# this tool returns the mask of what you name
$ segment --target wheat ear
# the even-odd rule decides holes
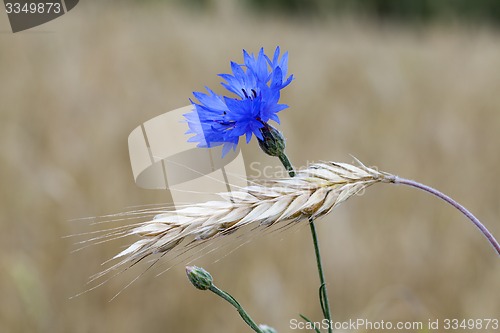
[[[297,172],[294,178],[272,180],[263,185],[255,185],[246,187],[237,192],[219,193],[221,200],[204,202],[175,210],[161,212],[149,221],[113,229],[96,240],[110,240],[134,235],[141,236],[138,240],[111,259],[121,259],[109,268],[94,276],[93,281],[120,267],[129,267],[154,253],[162,255],[180,246],[183,240],[186,247],[199,245],[218,237],[230,234],[247,225],[253,225],[257,227],[268,227],[278,224],[290,223],[311,218],[315,219],[329,213],[334,207],[373,184],[380,182],[402,184],[417,187],[431,193],[452,204],[467,216],[484,234],[500,255],[500,245],[487,229],[468,211],[450,198],[438,191],[415,182],[367,167],[358,161],[358,166],[342,163],[330,162],[318,163]]]
[[[293,222],[322,216],[328,213],[336,206],[367,187],[378,182],[390,182],[392,176],[362,165],[358,166],[342,163],[327,162],[315,164],[298,172],[294,178],[287,178],[268,181],[265,185],[252,185],[235,192],[219,193],[221,200],[204,202],[175,210],[162,212],[149,221],[113,229],[98,238],[109,240],[133,235],[140,236],[138,240],[111,259],[122,259],[106,270],[93,277],[98,278],[119,267],[128,267],[153,254],[163,254],[179,246],[183,240],[187,240],[186,246],[205,242],[217,237],[229,234],[247,225],[266,227],[285,222]]]

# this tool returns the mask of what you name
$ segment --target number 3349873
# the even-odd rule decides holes
[[[7,2],[9,3],[5,3],[6,11],[7,15],[12,13],[17,14],[23,13],[26,14],[46,14],[53,13],[57,14],[61,12],[61,3],[54,3],[50,2],[40,3],[11,3]]]

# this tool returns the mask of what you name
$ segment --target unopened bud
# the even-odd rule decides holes
[[[284,153],[285,147],[285,140],[283,136],[280,131],[270,125],[266,123],[264,125],[260,130],[264,140],[258,139],[260,148],[267,154],[271,156],[275,156],[279,157]]]
[[[198,289],[201,290],[209,290],[213,283],[213,279],[209,272],[202,268],[195,266],[187,266],[186,269],[186,273],[190,282]]]

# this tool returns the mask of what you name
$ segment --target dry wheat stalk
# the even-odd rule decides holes
[[[134,235],[142,237],[111,259],[122,259],[106,270],[94,276],[94,280],[119,267],[128,267],[153,254],[163,254],[175,248],[185,239],[191,240],[187,245],[205,242],[219,236],[230,234],[244,226],[251,224],[257,226],[267,227],[284,222],[293,222],[322,216],[328,213],[335,207],[356,193],[377,182],[392,182],[395,176],[366,167],[361,162],[358,166],[342,163],[329,162],[315,164],[298,172],[294,178],[272,180],[263,185],[254,185],[246,187],[236,192],[220,193],[221,201],[210,201],[156,215],[152,220],[129,226],[120,227],[112,230],[98,239],[114,239]]]
[[[263,185],[252,185],[233,192],[219,193],[221,200],[201,203],[174,210],[161,211],[151,220],[108,230],[103,234],[91,240],[98,243],[129,236],[141,236],[138,240],[112,258],[120,260],[109,268],[93,276],[91,282],[119,268],[127,269],[143,259],[155,254],[163,255],[179,248],[189,249],[222,236],[230,234],[247,225],[266,228],[275,225],[285,225],[311,218],[315,219],[329,213],[332,209],[352,196],[373,184],[381,182],[408,185],[424,190],[446,201],[458,209],[472,221],[500,254],[500,245],[487,229],[466,209],[441,192],[416,182],[370,168],[357,161],[359,165],[331,162],[318,163],[297,172],[294,178],[272,180]],[[184,245],[179,245],[185,240]]]

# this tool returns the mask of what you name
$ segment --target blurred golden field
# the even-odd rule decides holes
[[[262,45],[270,53],[278,45],[290,53],[289,70],[296,78],[281,97],[291,107],[280,114],[289,156],[297,167],[318,160],[352,161],[350,153],[368,165],[434,186],[464,204],[500,238],[500,32],[481,26],[438,25],[414,27],[372,23],[351,17],[312,20],[250,15],[222,1],[206,13],[159,3],[115,5],[81,3],[67,15],[33,30],[11,35],[5,15],[0,20],[0,174],[1,178],[0,289],[0,332],[250,332],[233,308],[215,296],[194,289],[186,279],[182,264],[162,275],[146,274],[112,301],[108,302],[131,278],[118,278],[75,299],[68,298],[88,288],[87,278],[101,269],[100,264],[122,248],[110,243],[73,253],[75,240],[64,236],[92,230],[87,221],[69,220],[124,211],[130,206],[165,202],[165,192],[142,190],[133,183],[126,138],[134,127],[161,113],[186,105],[194,90],[217,86],[220,80],[215,74],[229,72],[229,60],[241,61],[241,49],[257,52]],[[479,232],[459,212],[427,194],[408,188],[377,184],[351,200],[317,223],[335,322],[361,318],[379,321],[486,318],[500,318],[500,260]],[[281,332],[290,332],[289,321],[302,313],[317,321],[322,318],[317,296],[318,282],[310,233],[306,224],[302,228],[256,239],[216,262],[209,256],[194,262],[212,272],[218,285],[236,297],[258,323],[266,323]],[[278,162],[260,153],[255,140],[245,147],[245,159],[278,166]]]

